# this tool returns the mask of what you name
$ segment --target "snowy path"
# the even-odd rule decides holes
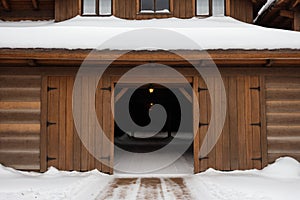
[[[191,194],[185,183],[183,178],[116,178],[102,191],[96,199],[98,200],[121,199],[128,199],[147,200],[158,199],[156,200],[165,199],[194,199]]]

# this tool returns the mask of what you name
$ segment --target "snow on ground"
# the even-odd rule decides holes
[[[121,199],[135,199],[144,198],[169,199],[179,199],[188,196],[192,199],[203,199],[208,200],[212,199],[221,200],[280,200],[284,199],[293,200],[298,200],[300,197],[300,163],[292,158],[287,157],[279,159],[274,163],[261,170],[234,171],[232,172],[222,172],[210,169],[205,172],[196,175],[186,176],[182,179],[178,178],[168,178],[163,176],[156,178],[139,178],[141,177],[129,178],[127,174],[122,180],[122,175],[110,176],[101,173],[95,170],[90,172],[81,173],[77,172],[65,172],[50,168],[45,174],[23,172],[0,166],[0,199],[10,200],[25,199]],[[174,175],[167,175],[170,177]]]
[[[126,20],[113,17],[82,17],[78,16],[72,19],[57,24],[52,21],[40,22],[0,22],[0,48],[51,48],[74,49],[96,49],[141,50],[150,50],[163,49],[167,50],[190,49],[254,49],[300,49],[300,32],[271,29],[240,22],[230,17],[215,17],[203,18],[181,19],[174,18],[164,19],[138,20]],[[119,38],[114,38],[113,42],[104,42],[116,36]]]

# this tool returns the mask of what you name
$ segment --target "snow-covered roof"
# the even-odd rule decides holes
[[[259,50],[266,49],[270,50],[277,49],[300,49],[300,33],[291,31],[272,29],[257,26],[241,22],[229,17],[218,17],[183,19],[172,18],[166,19],[136,20],[126,20],[113,17],[82,17],[78,16],[74,18],[60,23],[54,23],[53,21],[35,22],[0,22],[0,48],[36,48],[77,49],[92,49],[96,48],[100,50],[104,49],[119,50],[153,50],[157,49],[174,50],[193,50],[198,49],[211,50],[220,49],[224,50],[235,49],[239,49],[248,50],[252,49]]]

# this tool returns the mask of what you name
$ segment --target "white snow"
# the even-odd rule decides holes
[[[200,49],[204,50],[221,49],[243,49],[247,50],[252,49],[300,49],[300,32],[296,32],[283,30],[269,29],[241,22],[229,17],[218,17],[183,19],[172,18],[166,19],[136,20],[126,20],[113,17],[82,17],[78,16],[74,18],[60,23],[55,23],[51,21],[45,22],[0,22],[0,48],[48,48],[71,49],[93,49],[144,50],[155,50],[159,49],[172,50],[183,50]],[[106,42],[112,38],[112,41]]]
[[[274,163],[261,170],[250,170],[242,171],[222,172],[211,169],[197,175],[185,176],[184,181],[190,192],[192,197],[196,199],[204,199],[208,200],[212,199],[221,200],[280,200],[284,199],[293,200],[298,200],[300,197],[300,163],[292,158],[286,157],[279,159]],[[51,167],[46,173],[22,172],[0,165],[0,199],[10,200],[25,199],[93,199],[105,196],[105,192],[114,178],[123,178],[119,175],[115,176],[109,176],[101,173],[96,170],[84,173],[76,172],[63,172]],[[139,178],[136,183],[128,186],[122,185],[116,189],[116,192],[125,188],[128,194],[127,199],[135,199],[135,195],[138,193],[140,182]],[[167,199],[172,199],[172,194],[162,177],[161,179],[162,195]],[[148,193],[156,190],[150,187]],[[168,176],[173,177],[170,173]]]
[[[267,1],[259,11],[257,17],[253,20],[254,24],[258,19],[266,10],[270,8],[270,6],[274,4],[277,0],[267,0]]]

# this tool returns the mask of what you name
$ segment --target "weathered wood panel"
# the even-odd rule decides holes
[[[81,1],[75,0],[55,0],[55,21],[60,22],[58,21],[63,21],[71,18],[82,13],[79,13],[79,2]]]
[[[200,157],[199,166],[194,167],[200,171],[203,171],[210,167],[222,170],[249,169],[256,168],[260,169],[262,166],[261,138],[260,117],[260,92],[257,88],[261,85],[258,76],[224,76],[223,78],[227,99],[227,114],[222,133],[218,140],[218,141],[213,150],[209,153],[207,157],[201,158]],[[199,94],[200,112],[200,124],[209,124],[211,116],[211,106],[213,102],[210,100],[209,91],[205,90],[200,90]],[[199,131],[200,146],[204,141],[203,140],[207,131],[207,126],[200,126]],[[220,86],[215,83],[214,90],[216,91],[214,99],[220,99],[221,97]],[[202,79],[199,79],[199,88],[206,88],[206,85]]]
[[[0,19],[3,20],[45,20],[54,19],[54,0],[42,0],[38,1],[38,9],[34,8],[34,6],[32,2],[32,0],[9,0],[10,11],[5,11],[1,5],[0,8]]]
[[[1,75],[0,78],[0,163],[17,169],[28,170],[40,170],[40,94],[41,76],[7,76]]]
[[[109,78],[104,85],[100,82],[94,94],[92,89],[96,84],[96,77],[83,77],[79,79],[79,91],[81,97],[86,97],[88,98],[83,98],[79,101],[74,101],[76,108],[80,109],[79,114],[78,112],[81,121],[76,128],[74,123],[72,105],[73,89],[75,78],[74,76],[50,76],[48,79],[48,87],[52,88],[56,88],[48,92],[48,121],[52,124],[47,128],[48,140],[48,146],[47,150],[48,160],[48,166],[54,166],[60,169],[67,170],[73,170],[84,171],[91,170],[96,168],[106,173],[113,173],[111,165],[104,165],[98,160],[105,159],[109,159],[109,163],[113,162],[113,156],[112,145],[103,142],[102,138],[96,137],[96,127],[97,119],[93,119],[91,114],[88,112],[95,107],[98,117],[98,121],[111,140],[113,135],[113,130],[111,126],[110,95],[110,91],[104,91],[100,89],[110,83]],[[95,97],[95,105],[91,105],[90,100]],[[77,129],[81,131],[82,135],[78,135]],[[89,149],[84,145],[89,145]],[[101,103],[105,101],[105,104]],[[104,114],[106,117],[102,117]]]
[[[226,14],[239,20],[242,21],[250,23],[253,23],[253,6],[252,1],[238,0],[230,0],[230,5],[226,6],[227,10],[226,9]],[[228,2],[227,0],[226,3]]]
[[[195,0],[171,0],[170,3],[170,8],[171,12],[167,14],[143,14],[139,13],[139,1],[141,0],[116,0],[114,1],[113,2],[113,14],[114,16],[126,19],[141,19],[162,18],[167,18],[171,17],[184,18],[190,18],[194,16],[195,16]]]
[[[296,76],[266,76],[265,80],[266,94],[266,110],[267,130],[268,152],[268,162],[272,162],[276,160],[279,156],[291,156],[299,160],[300,160],[300,155],[299,157],[300,149],[300,98],[299,94],[300,90],[300,77]]]

